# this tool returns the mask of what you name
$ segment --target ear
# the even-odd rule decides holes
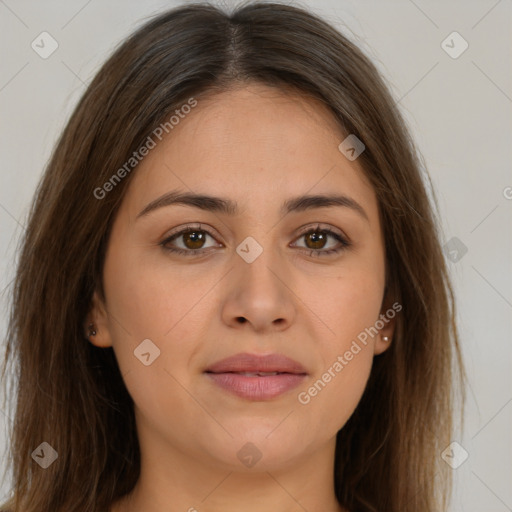
[[[374,347],[374,355],[379,355],[388,349],[391,344],[395,330],[396,321],[396,317],[403,307],[396,301],[393,302],[391,294],[387,293],[383,301],[379,318],[376,322],[376,326],[380,330],[376,337]]]
[[[91,301],[91,308],[87,316],[84,328],[84,331],[87,339],[94,345],[98,347],[104,348],[112,346],[112,339],[110,331],[108,313],[104,304],[97,291],[95,291]],[[91,333],[95,331],[95,335]]]

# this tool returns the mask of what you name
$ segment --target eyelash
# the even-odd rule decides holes
[[[203,232],[213,238],[216,238],[207,230],[202,228],[200,224],[196,226],[188,225],[183,229],[171,235],[161,242],[160,244],[164,250],[172,253],[189,257],[199,256],[210,250],[208,249],[186,250],[178,248],[168,247],[167,244],[177,238],[191,231],[198,231]],[[335,249],[321,250],[323,249],[310,249],[309,256],[314,256],[318,257],[328,255],[332,255],[337,254],[347,249],[352,244],[350,242],[337,233],[329,229],[317,225],[317,227],[308,229],[299,235],[298,239],[311,233],[320,232],[331,236],[340,242],[341,246]],[[307,251],[309,249],[302,249]]]

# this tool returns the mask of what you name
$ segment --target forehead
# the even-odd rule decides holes
[[[232,198],[243,208],[251,203],[261,209],[271,205],[277,210],[288,198],[308,193],[312,194],[337,192],[349,195],[364,205],[370,217],[378,214],[374,192],[357,160],[351,162],[339,151],[338,146],[345,136],[328,107],[318,100],[289,91],[258,85],[250,85],[219,94],[196,98],[197,106],[184,116],[142,161],[137,167],[125,199],[130,206],[130,216],[135,215],[152,199],[170,190],[191,191]]]

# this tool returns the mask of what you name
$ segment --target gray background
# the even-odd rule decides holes
[[[469,454],[469,458],[454,471],[455,487],[451,511],[500,512],[512,511],[512,391],[511,378],[512,242],[511,238],[512,202],[511,141],[512,79],[511,0],[439,1],[414,0],[310,1],[301,2],[332,22],[367,52],[385,76],[419,146],[439,197],[444,243],[456,236],[468,250],[458,262],[450,262],[458,301],[458,318],[465,360],[470,379],[464,432],[453,437]],[[72,109],[99,66],[119,42],[152,15],[179,3],[168,1],[28,1],[0,0],[0,36],[3,48],[0,81],[1,136],[0,207],[1,246],[0,259],[1,340],[5,340],[7,301],[5,290],[13,276],[17,246],[36,185],[55,142]],[[60,46],[48,59],[42,59],[31,47],[31,43],[42,31],[48,31]],[[440,44],[455,30],[470,44],[467,50],[454,60],[447,54]],[[7,426],[13,411],[0,410],[0,471],[4,468],[7,443]],[[9,478],[0,487],[0,498],[9,492]]]

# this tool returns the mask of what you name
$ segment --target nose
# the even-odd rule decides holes
[[[222,318],[225,324],[233,328],[251,330],[258,333],[273,332],[279,332],[285,330],[293,323],[296,312],[295,302],[296,298],[291,280],[291,273],[287,272],[286,263],[281,264],[271,255],[271,251],[264,251],[253,263],[248,263],[240,258],[235,264],[235,268],[229,273],[225,289],[224,301],[222,311]]]

